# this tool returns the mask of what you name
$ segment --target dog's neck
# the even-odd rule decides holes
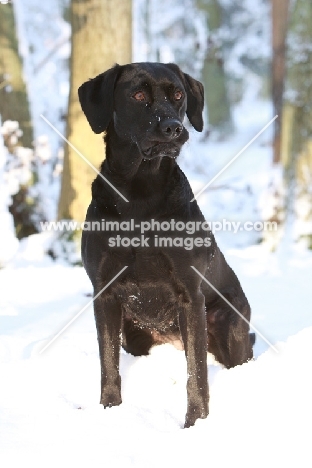
[[[109,127],[105,136],[106,150],[106,157],[101,166],[101,172],[131,203],[126,203],[112,190],[111,195],[117,213],[129,216],[137,216],[138,199],[140,202],[140,218],[151,218],[153,213],[161,206],[167,206],[167,194],[173,191],[181,172],[175,160],[168,157],[161,157],[150,160],[144,160],[136,144],[128,140],[122,140],[116,133],[114,127]],[[97,207],[103,206],[105,210],[107,202],[107,193],[103,193],[103,181],[98,176],[93,183],[92,188],[92,193],[93,199],[97,201]]]

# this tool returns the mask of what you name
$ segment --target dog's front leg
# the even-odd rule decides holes
[[[94,301],[94,309],[98,339],[101,368],[101,397],[100,402],[105,408],[119,405],[122,401],[121,396],[121,380],[119,372],[120,339],[121,323],[121,309],[120,304],[112,299],[108,300],[101,296]]]
[[[184,346],[187,362],[187,370],[188,374],[187,387],[187,397],[188,401],[186,418],[184,427],[189,427],[195,424],[197,418],[206,418],[208,414],[209,391],[208,387],[207,368],[207,335],[205,314],[204,301],[204,296],[199,291],[189,305],[185,306],[180,313],[179,318],[180,329]]]

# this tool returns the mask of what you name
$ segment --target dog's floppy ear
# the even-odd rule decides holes
[[[93,131],[98,134],[106,130],[113,115],[114,103],[113,97],[114,95],[114,89],[116,81],[122,67],[117,64],[114,67],[92,79],[84,83],[79,87],[78,92],[81,107]]]
[[[190,122],[195,129],[200,133],[203,129],[203,118],[202,114],[204,106],[204,88],[201,82],[196,80],[186,73],[184,73],[185,82],[187,95],[187,105],[186,114]]]
[[[187,98],[187,105],[186,114],[190,122],[195,129],[200,133],[203,129],[203,119],[202,114],[204,106],[204,88],[202,84],[198,81],[186,73],[183,73],[177,65],[173,63],[169,63],[166,65],[170,68],[182,78],[186,90]]]

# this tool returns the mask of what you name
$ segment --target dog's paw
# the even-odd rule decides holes
[[[107,404],[105,404],[101,402],[103,405],[104,409],[108,408],[112,408],[114,406],[119,406],[122,402],[120,398],[120,401],[116,403],[117,402],[111,403],[111,402]]]
[[[207,418],[208,414],[208,410],[203,410],[202,408],[198,407],[194,407],[191,409],[189,409],[186,415],[185,421],[184,428],[188,428],[192,426],[196,423],[197,419],[203,419]]]
[[[100,404],[102,404],[104,408],[111,408],[111,407],[120,405],[122,403],[122,399],[119,390],[113,391],[109,390],[111,391],[103,391],[101,397]]]

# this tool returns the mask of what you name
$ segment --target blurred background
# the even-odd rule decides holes
[[[180,158],[181,166],[191,180],[194,191],[199,190],[274,116],[279,116],[263,134],[198,200],[208,220],[228,219],[274,221],[278,224],[278,232],[251,232],[228,236],[229,245],[242,245],[265,242],[274,250],[283,241],[300,243],[307,248],[312,248],[312,159],[311,155],[312,115],[312,5],[310,0],[123,0],[51,0],[44,2],[37,0],[0,1],[0,107],[1,125],[0,148],[0,216],[1,232],[0,265],[6,265],[17,251],[21,239],[42,232],[41,222],[65,219],[83,220],[90,200],[90,185],[95,176],[94,172],[59,136],[47,123],[43,116],[77,148],[94,166],[99,167],[104,155],[102,136],[92,134],[79,105],[76,91],[82,83],[114,65],[137,61],[175,62],[186,72],[203,82],[205,89],[205,129],[201,135],[192,130],[190,140]],[[53,257],[59,254],[51,239],[46,249]],[[67,232],[53,235],[66,242],[72,239]]]

